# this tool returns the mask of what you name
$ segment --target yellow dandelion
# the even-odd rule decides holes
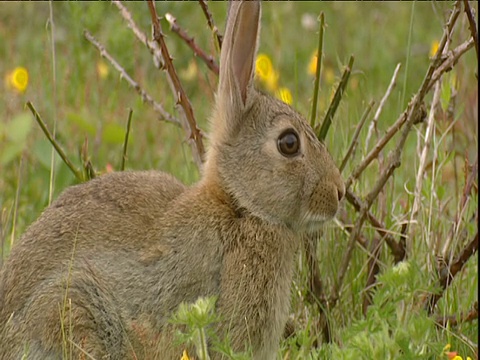
[[[430,47],[429,57],[432,58],[435,56],[438,50],[439,46],[439,41],[437,40],[433,40]]]
[[[28,82],[29,78],[27,69],[23,67],[16,67],[14,70],[7,74],[5,80],[7,87],[13,89],[18,92],[23,93],[26,89],[28,85]]]
[[[258,77],[260,81],[266,85],[267,89],[271,91],[275,91],[278,87],[278,82],[279,74],[274,70],[271,59],[265,54],[259,54],[256,59],[255,70]]]
[[[277,98],[281,100],[285,103],[291,105],[292,103],[292,95],[289,89],[285,87],[281,87],[277,92],[276,94]]]
[[[188,350],[183,350],[183,352],[182,356],[180,360],[191,360],[191,359],[188,354],[187,351]]]
[[[273,66],[271,60],[268,56],[268,55],[262,53],[257,56],[256,63],[256,73],[262,81],[263,80],[264,80],[271,76],[271,72],[273,71]]]
[[[98,61],[96,67],[97,73],[101,79],[105,79],[107,77],[109,73],[109,69],[107,65],[104,61]]]
[[[313,75],[317,74],[316,73],[317,65],[317,60],[318,56],[316,51],[312,56],[309,63],[307,71],[308,71],[308,74]]]

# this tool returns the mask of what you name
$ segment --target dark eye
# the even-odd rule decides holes
[[[278,149],[283,156],[288,157],[292,157],[298,154],[300,147],[300,141],[298,136],[296,132],[292,129],[288,129],[280,135],[278,139],[277,144]]]

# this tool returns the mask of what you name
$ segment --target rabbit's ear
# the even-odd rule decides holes
[[[244,106],[246,105],[248,92],[249,87],[253,86],[256,53],[258,44],[258,36],[260,24],[260,15],[261,11],[260,2],[256,1],[230,1],[226,30],[221,52],[219,83],[219,88],[220,96],[226,96],[232,98],[240,97]]]

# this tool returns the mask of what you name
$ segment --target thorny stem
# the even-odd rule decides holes
[[[367,217],[369,221],[374,228],[381,237],[387,244],[391,250],[394,257],[394,262],[395,264],[401,261],[405,258],[405,249],[401,243],[396,242],[392,235],[388,231],[383,223],[374,216],[371,212],[367,212]],[[363,202],[352,190],[348,189],[346,192],[346,197],[348,201],[352,204],[356,211],[360,211],[365,206]]]
[[[207,20],[208,25],[212,32],[216,40],[217,50],[219,53],[222,46],[223,38],[223,37],[219,32],[217,27],[214,23],[212,16],[209,10],[205,0],[199,0],[199,3],[202,9]]]
[[[174,16],[168,13],[164,16],[169,23],[172,31],[178,35],[181,39],[185,41],[188,46],[193,50],[194,54],[204,61],[208,68],[214,72],[218,77],[219,73],[219,66],[213,57],[214,56],[209,55],[203,50],[195,43],[194,37],[191,37],[178,25],[177,20]]]
[[[200,169],[204,160],[205,151],[202,138],[203,138],[201,131],[198,129],[193,110],[190,102],[183,88],[173,65],[172,59],[167,48],[157,14],[154,0],[148,0],[148,5],[151,15],[153,27],[153,37],[159,46],[161,51],[162,57],[167,75],[168,81],[180,110],[182,117],[181,125],[185,133],[188,134],[188,142],[191,147],[194,160],[198,167]]]
[[[127,81],[131,87],[133,87],[140,96],[144,102],[152,106],[155,111],[160,114],[161,120],[177,124],[180,124],[180,121],[165,110],[162,105],[153,100],[153,98],[135,81],[132,78],[125,70],[107,51],[90,33],[88,30],[84,30],[84,35],[87,40],[95,46],[100,53],[100,55],[109,61],[113,66],[121,75],[121,77]]]
[[[139,41],[145,45],[149,51],[154,57],[157,61],[158,59],[161,63],[161,55],[157,45],[154,41],[149,40],[148,36],[143,32],[142,32],[134,21],[132,16],[128,9],[123,5],[121,1],[116,0],[112,0],[112,3],[117,6],[119,10],[121,15],[127,23],[127,25],[132,31]],[[160,67],[164,66],[160,63]]]
[[[457,0],[445,27],[444,33],[440,41],[438,49],[436,54],[432,60],[419,90],[407,107],[407,109],[395,122],[386,132],[382,139],[380,139],[374,147],[359,165],[354,170],[346,182],[346,188],[348,189],[351,185],[361,174],[372,161],[376,158],[380,152],[390,140],[403,126],[409,117],[409,113],[416,114],[415,109],[424,98],[429,89],[433,73],[438,67],[441,60],[441,55],[448,39],[451,37],[451,32],[460,13],[460,0]]]
[[[366,196],[364,205],[360,209],[360,213],[352,230],[345,254],[342,261],[337,281],[334,287],[330,305],[332,307],[336,305],[350,259],[355,242],[355,237],[359,235],[362,227],[367,217],[368,211],[376,198],[394,172],[395,169],[400,166],[400,159],[407,138],[411,128],[415,123],[424,118],[425,114],[423,100],[427,93],[432,80],[432,76],[437,68],[441,65],[440,57],[447,42],[451,35],[452,30],[457,19],[460,10],[459,1],[457,1],[452,12],[447,24],[437,52],[428,69],[425,77],[418,91],[408,105],[406,110],[394,125],[398,126],[398,128],[390,128],[388,140],[385,140],[387,135],[379,141],[375,147],[375,153],[371,153],[353,173],[348,180],[346,185],[347,191],[354,178],[358,177],[363,170],[378,154],[383,147],[394,134],[403,126],[399,140],[395,149],[390,152],[387,166],[368,195]],[[407,251],[411,249],[411,238],[410,242],[407,246]]]
[[[479,52],[478,37],[477,26],[475,22],[475,18],[471,8],[468,0],[463,0],[464,6],[464,10],[466,14],[469,23],[469,27],[475,46],[477,57],[477,62],[479,58]]]

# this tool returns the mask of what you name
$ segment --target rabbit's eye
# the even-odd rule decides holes
[[[300,149],[300,141],[298,136],[296,132],[292,129],[288,129],[281,134],[278,139],[277,144],[278,149],[283,156],[288,157],[292,157],[297,155]]]

